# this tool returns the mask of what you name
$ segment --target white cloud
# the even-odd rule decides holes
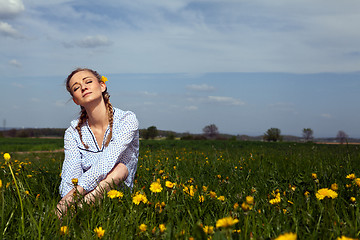
[[[55,102],[55,106],[60,107],[64,107],[66,105],[66,101],[62,100],[56,100]]]
[[[230,97],[222,96],[208,96],[208,97],[207,101],[211,103],[218,103],[230,105],[243,105],[246,103],[242,101],[241,100]]]
[[[0,19],[9,18],[13,17],[25,10],[24,4],[23,4],[21,0],[0,0]]]
[[[298,114],[299,113],[295,110],[294,105],[293,103],[289,102],[276,102],[278,103],[274,103],[268,104],[269,107],[274,109],[277,110],[286,112],[290,112],[294,114]]]
[[[5,22],[0,21],[0,34],[6,36],[14,38],[20,38],[21,36],[17,30],[15,29],[9,24]]]
[[[12,83],[12,87],[13,86],[17,88],[24,88],[24,85],[19,83]]]
[[[15,67],[20,68],[22,67],[21,63],[16,60],[17,59],[13,59],[9,61],[9,63],[10,65]]]
[[[191,105],[193,106],[187,106],[186,105],[185,110],[192,111],[198,110],[198,107],[196,106]]]
[[[331,114],[327,113],[323,113],[322,115],[321,113],[321,117],[326,118],[332,118]]]
[[[154,92],[143,91],[139,93],[142,95],[148,97],[153,97],[158,96],[158,94]]]
[[[197,84],[191,84],[193,85],[189,85],[186,87],[188,90],[199,91],[211,91],[215,90],[215,87],[205,84],[195,85]]]
[[[70,42],[65,42],[64,45],[66,47],[72,47],[76,46],[82,48],[95,48],[103,46],[108,46],[112,44],[112,42],[105,36],[101,35],[97,35],[95,36],[87,36],[82,39]]]

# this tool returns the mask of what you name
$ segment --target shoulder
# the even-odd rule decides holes
[[[114,108],[114,124],[122,126],[120,125],[128,124],[132,125],[136,128],[138,128],[139,123],[137,118],[134,112],[130,111],[125,111],[118,108]]]
[[[114,108],[114,119],[119,120],[125,120],[123,119],[130,120],[134,120],[138,121],[137,120],[135,113],[131,111],[125,111],[118,108]]]
[[[70,126],[68,129],[68,130],[71,129],[75,129],[79,122],[79,118],[77,119],[75,119],[71,121]]]

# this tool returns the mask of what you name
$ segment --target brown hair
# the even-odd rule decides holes
[[[110,129],[110,132],[106,140],[105,145],[107,147],[112,137],[113,127],[113,109],[112,105],[109,100],[110,96],[106,89],[102,94],[107,110]],[[94,70],[86,68],[78,68],[69,74],[66,80],[66,88],[68,92],[72,95],[72,93],[69,84],[71,78],[77,73],[81,71],[86,71],[90,72],[97,78],[100,83],[101,81],[101,75],[97,72]],[[88,118],[87,112],[83,106],[81,106],[79,121],[76,127],[77,130],[80,136],[80,138],[82,143],[85,147],[87,149],[90,147],[84,143],[82,138],[81,127],[86,121]]]

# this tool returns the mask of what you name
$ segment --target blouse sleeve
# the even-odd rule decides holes
[[[64,146],[65,158],[63,164],[61,175],[62,180],[59,188],[61,197],[63,197],[73,188],[72,179],[75,178],[80,178],[83,173],[83,170],[81,166],[81,158],[80,153],[78,149],[76,141],[73,136],[71,129],[70,128],[66,130],[64,137]]]
[[[129,174],[125,182],[131,188],[133,176],[134,177],[137,165],[138,153],[138,121],[134,113],[128,111],[120,120],[119,127],[114,127],[112,139],[107,148],[105,147],[99,159],[92,165],[90,169],[83,174],[79,179],[78,184],[88,192],[94,189],[100,181],[104,179],[117,163],[122,162],[128,169]]]

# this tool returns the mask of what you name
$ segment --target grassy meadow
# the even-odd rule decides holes
[[[360,145],[333,145],[283,142],[277,143],[229,141],[167,141],[141,140],[137,177],[132,192],[121,186],[104,195],[103,199],[93,205],[73,206],[70,212],[60,221],[54,214],[55,207],[60,198],[58,191],[62,162],[64,158],[63,152],[57,150],[63,147],[62,139],[0,139],[0,181],[0,239],[190,239],[296,239],[326,239],[358,239],[360,234],[360,215],[359,211],[360,193]],[[3,157],[4,153],[10,153],[11,159],[7,165]],[[12,176],[11,169],[16,180]]]

